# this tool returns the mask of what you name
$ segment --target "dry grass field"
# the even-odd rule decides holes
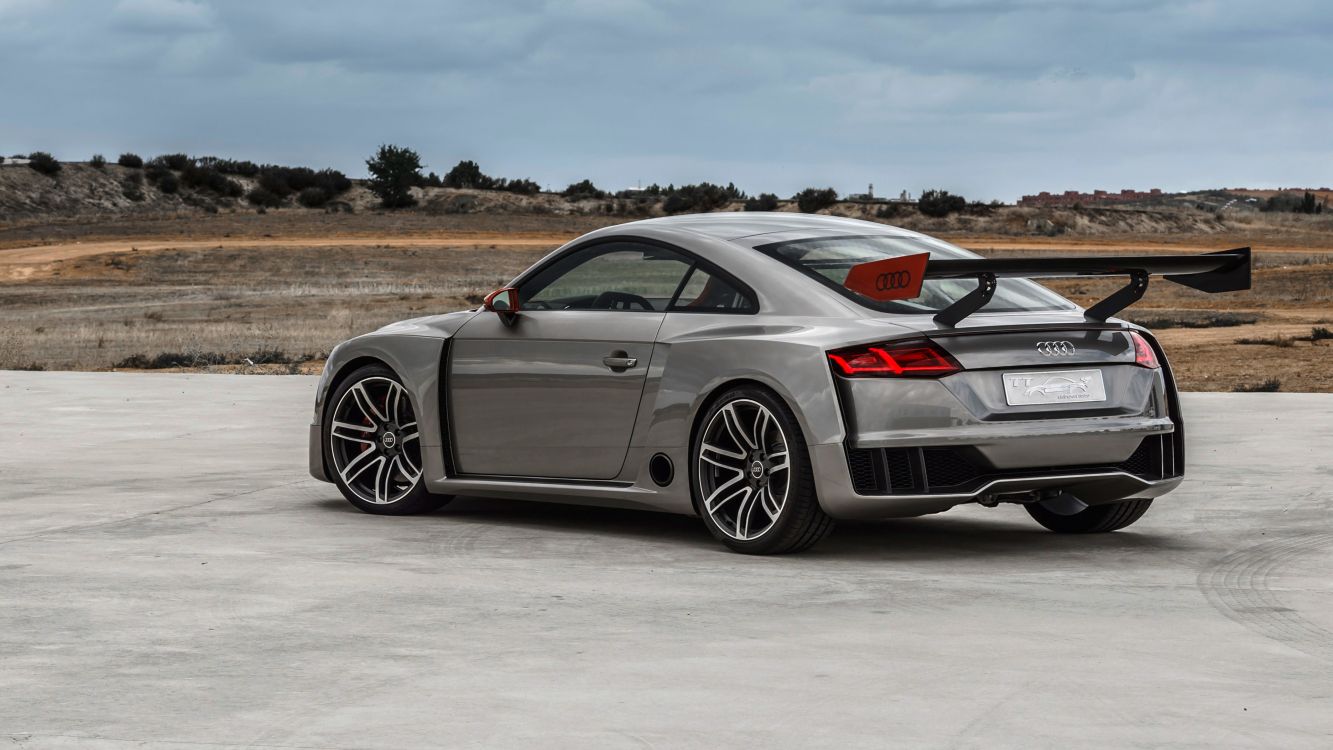
[[[337,214],[305,211],[276,211],[32,222],[0,225],[0,368],[88,369],[131,368],[190,368],[261,373],[317,371],[326,352],[339,341],[395,320],[468,307],[560,243],[591,229],[625,219],[584,215],[433,215],[421,212]],[[1333,342],[1312,336],[1314,328],[1333,328],[1333,232],[1326,223],[1298,222],[1282,216],[1274,222],[1237,223],[1196,233],[1106,232],[1027,237],[973,223],[934,227],[940,236],[988,255],[1197,251],[1251,245],[1258,250],[1253,291],[1216,297],[1160,281],[1126,315],[1157,329],[1186,390],[1227,390],[1256,387],[1275,379],[1282,391],[1333,391]],[[1109,292],[1116,282],[1052,282],[1057,290],[1085,304]]]

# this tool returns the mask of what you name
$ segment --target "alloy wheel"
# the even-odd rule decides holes
[[[777,420],[768,408],[754,400],[737,398],[716,411],[705,428],[697,457],[696,472],[704,511],[724,534],[738,541],[749,541],[761,537],[776,524],[786,504],[790,488],[789,450],[787,438]]]
[[[331,454],[337,475],[348,489],[365,502],[380,505],[392,504],[410,494],[421,478],[421,456],[418,425],[404,387],[395,380],[385,377],[371,376],[358,381],[344,392],[332,413],[333,422],[329,431]]]

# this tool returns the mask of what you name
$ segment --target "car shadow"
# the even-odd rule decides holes
[[[870,522],[841,521],[827,538],[798,557],[803,560],[919,560],[971,558],[991,560],[1039,556],[1060,559],[1082,555],[1131,553],[1140,558],[1157,554],[1173,556],[1197,550],[1197,542],[1166,531],[1159,532],[1148,526],[1106,534],[1069,535],[1052,533],[1039,526],[1018,507],[999,507],[980,516],[975,508],[915,518]],[[658,545],[671,544],[707,552],[730,553],[707,532],[699,518],[647,511],[518,500],[460,497],[451,504],[417,520],[509,527],[559,536],[566,534],[605,536],[609,540],[640,540]],[[359,512],[340,499],[320,500],[319,505],[329,510],[352,513]]]

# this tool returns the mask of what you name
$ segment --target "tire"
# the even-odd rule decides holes
[[[1114,531],[1127,527],[1135,522],[1145,514],[1152,504],[1153,499],[1129,499],[1121,501],[1085,507],[1075,512],[1060,512],[1043,503],[1029,503],[1024,506],[1033,519],[1049,530],[1060,533],[1102,533]]]
[[[709,407],[691,439],[691,490],[697,508],[711,534],[731,550],[747,554],[783,554],[808,549],[831,531],[834,521],[820,508],[806,444],[792,410],[770,390],[747,385],[726,391]]]
[[[434,511],[452,500],[452,496],[431,494],[424,488],[420,442],[412,400],[396,374],[384,365],[372,364],[357,369],[341,382],[326,401],[322,422],[322,441],[325,463],[334,482],[342,494],[352,505],[365,512],[380,515],[407,515]]]

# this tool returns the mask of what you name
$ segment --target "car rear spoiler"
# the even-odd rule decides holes
[[[1150,275],[1159,275],[1167,280],[1209,293],[1245,290],[1251,288],[1251,249],[1245,248],[1191,255],[1110,256],[983,259],[932,259],[926,254],[887,259],[854,266],[848,274],[846,287],[878,300],[910,299],[920,295],[921,282],[928,279],[977,279],[977,288],[935,315],[935,322],[952,327],[980,309],[992,298],[999,278],[1041,278],[1129,276],[1129,284],[1085,310],[1085,318],[1102,322],[1137,301],[1145,294]]]

